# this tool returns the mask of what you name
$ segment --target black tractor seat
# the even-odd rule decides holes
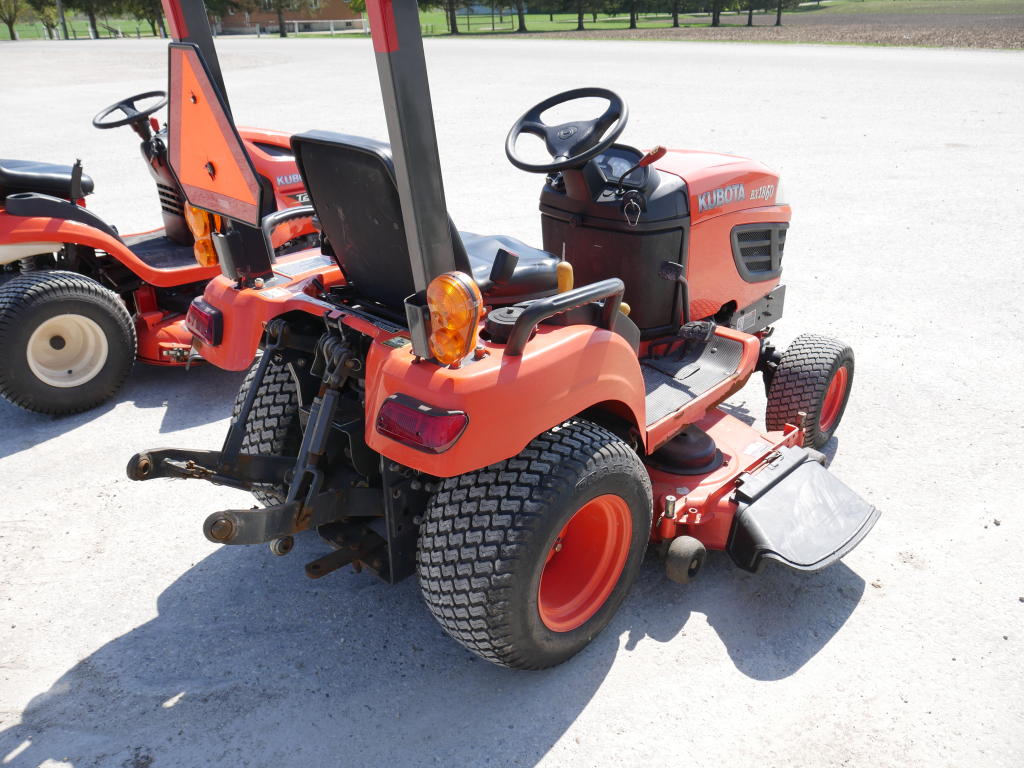
[[[314,131],[292,137],[292,148],[323,231],[348,282],[364,297],[391,309],[403,311],[405,298],[416,293],[390,145],[369,139],[320,131]],[[455,268],[473,276],[485,291],[485,304],[502,306],[557,293],[557,258],[508,236],[485,236],[457,232],[449,217]],[[520,257],[511,279],[492,287],[488,278],[499,249],[506,249]]]
[[[46,194],[67,199],[71,197],[72,166],[33,161],[9,159],[0,159],[0,200],[11,194],[34,192]],[[94,188],[94,181],[87,175],[83,174],[81,178],[81,190],[84,195],[92,193]]]
[[[545,251],[532,247],[513,237],[501,235],[484,236],[466,232],[458,232],[465,249],[472,275],[479,285],[487,283],[498,250],[503,249],[518,256],[519,260],[511,279],[506,283],[488,288],[488,299],[493,303],[506,299],[513,299],[518,302],[547,296],[557,292],[557,258]]]

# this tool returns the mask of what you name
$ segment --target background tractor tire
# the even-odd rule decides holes
[[[0,394],[15,405],[39,413],[62,415],[86,411],[109,399],[119,390],[131,369],[136,355],[136,334],[130,314],[118,295],[88,277],[66,271],[42,271],[23,274],[0,286]]]
[[[652,494],[649,476],[634,451],[612,432],[582,419],[572,419],[532,440],[519,455],[477,471],[444,480],[441,488],[430,500],[421,525],[417,559],[421,591],[429,609],[449,635],[482,658],[502,666],[535,670],[559,664],[580,651],[608,624],[637,577],[651,530]]]
[[[804,334],[797,337],[784,353],[772,378],[767,397],[766,427],[770,430],[781,430],[787,423],[796,424],[800,410],[805,412],[805,445],[816,449],[824,446],[833,436],[844,414],[852,386],[854,371],[854,354],[849,346],[838,340],[813,334]]]
[[[243,454],[266,454],[288,456],[297,456],[302,438],[301,426],[299,420],[299,402],[297,386],[287,366],[271,361],[261,383],[247,423],[241,449]],[[282,503],[286,500],[288,488],[284,485],[267,484],[253,490],[254,496],[267,507]],[[232,424],[237,419],[247,394],[254,380],[259,361],[258,359],[249,370],[236,397],[232,413]]]

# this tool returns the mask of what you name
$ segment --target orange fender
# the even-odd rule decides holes
[[[280,282],[271,287],[238,289],[234,280],[218,275],[207,283],[203,296],[204,301],[223,313],[223,340],[216,346],[206,344],[197,337],[192,338],[196,349],[207,362],[226,370],[244,370],[251,365],[263,336],[266,323],[287,312],[300,311],[320,317],[332,309],[331,305],[313,298],[303,291],[310,278],[318,278],[323,285],[338,285],[344,282],[339,269],[333,259],[314,249],[295,253],[279,258],[273,266]]]
[[[77,244],[102,250],[118,260],[142,280],[158,287],[174,287],[192,282],[205,281],[220,273],[219,265],[204,267],[197,264],[176,269],[154,269],[141,260],[120,240],[84,223],[47,217],[24,217],[14,216],[2,211],[0,215],[0,243],[43,242],[57,245],[67,243]]]
[[[564,327],[541,326],[521,357],[504,357],[503,346],[483,343],[488,355],[454,369],[427,362],[416,362],[409,345],[397,348],[386,345],[380,337],[372,343],[367,360],[366,385],[366,445],[391,460],[435,476],[452,477],[518,455],[533,438],[586,409],[605,402],[619,403],[639,426],[644,424],[645,409],[643,381],[636,354],[622,337],[606,330],[580,325]],[[385,399],[399,393],[439,408],[462,410],[469,416],[466,430],[452,448],[441,454],[427,453],[387,438],[376,431],[376,417]]]

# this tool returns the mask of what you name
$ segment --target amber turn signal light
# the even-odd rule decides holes
[[[212,232],[221,230],[221,217],[187,204],[184,207],[184,215],[188,226],[194,237],[194,253],[198,263],[203,267],[215,266],[218,261],[217,254],[212,239]]]
[[[428,286],[426,295],[431,325],[429,343],[432,356],[442,364],[449,365],[459,362],[474,350],[478,339],[478,330],[482,308],[482,297],[478,286],[472,278],[460,272],[452,271],[437,276]]]

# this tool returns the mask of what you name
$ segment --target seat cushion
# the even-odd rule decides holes
[[[488,301],[507,299],[517,302],[552,295],[557,292],[557,258],[548,252],[534,248],[517,239],[502,235],[481,235],[465,232],[459,232],[467,253],[474,278],[479,284],[487,281],[498,250],[502,248],[517,255],[519,259],[511,280],[488,291]]]
[[[72,166],[62,165],[33,161],[6,159],[0,159],[0,197],[18,193],[37,192],[64,198],[69,198],[72,178]],[[90,194],[94,188],[93,180],[83,173],[81,180],[82,194]]]

